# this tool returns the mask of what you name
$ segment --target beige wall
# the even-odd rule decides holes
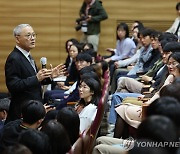
[[[38,66],[39,66],[39,60],[42,56],[46,56],[48,59],[48,63],[56,64],[64,62],[66,55],[64,48],[66,40],[70,38],[75,38],[80,39],[81,32],[76,32],[74,29],[75,24],[75,20],[78,16],[78,12],[80,7],[83,0],[35,0],[27,1],[19,0],[13,1],[5,0],[1,0],[0,3],[1,8],[0,11],[0,86],[0,92],[6,92],[7,90],[5,85],[4,72],[4,67],[5,61],[8,55],[14,47],[15,43],[14,39],[12,35],[12,31],[15,26],[22,23],[28,23],[33,26],[36,33],[38,34],[37,39],[36,48],[32,50],[32,54],[35,59]],[[144,22],[146,26],[155,28],[163,31],[171,25],[176,16],[175,6],[178,0],[102,0],[105,8],[109,16],[108,20],[102,22],[102,31],[100,40],[99,53],[102,54],[106,54],[105,49],[108,47],[115,47],[115,31],[117,22],[122,21],[128,22],[129,25],[135,20],[140,20]]]

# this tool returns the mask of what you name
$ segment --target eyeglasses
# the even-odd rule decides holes
[[[29,40],[33,38],[36,39],[37,35],[36,33],[32,33],[31,35],[30,33],[26,35],[23,35]],[[16,35],[19,36],[21,35]]]
[[[167,64],[167,66],[171,66],[172,65],[174,67],[178,65],[180,63],[175,62],[171,62]]]

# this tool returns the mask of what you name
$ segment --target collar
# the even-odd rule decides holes
[[[29,52],[23,49],[17,45],[16,44],[16,48],[21,52],[22,52],[23,55],[28,59],[30,59],[28,57],[30,54],[30,50]]]

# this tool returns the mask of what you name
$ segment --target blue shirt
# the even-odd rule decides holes
[[[117,40],[116,46],[115,55],[114,54],[111,58],[111,60],[115,61],[128,58],[133,56],[134,55],[136,46],[133,40],[129,38],[126,38],[122,40]]]

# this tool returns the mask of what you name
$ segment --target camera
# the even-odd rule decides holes
[[[89,17],[85,16],[81,16],[83,17],[76,19],[77,26],[75,27],[76,31],[79,31],[83,25],[83,21],[84,21]],[[86,24],[86,26],[87,26],[87,25]]]

